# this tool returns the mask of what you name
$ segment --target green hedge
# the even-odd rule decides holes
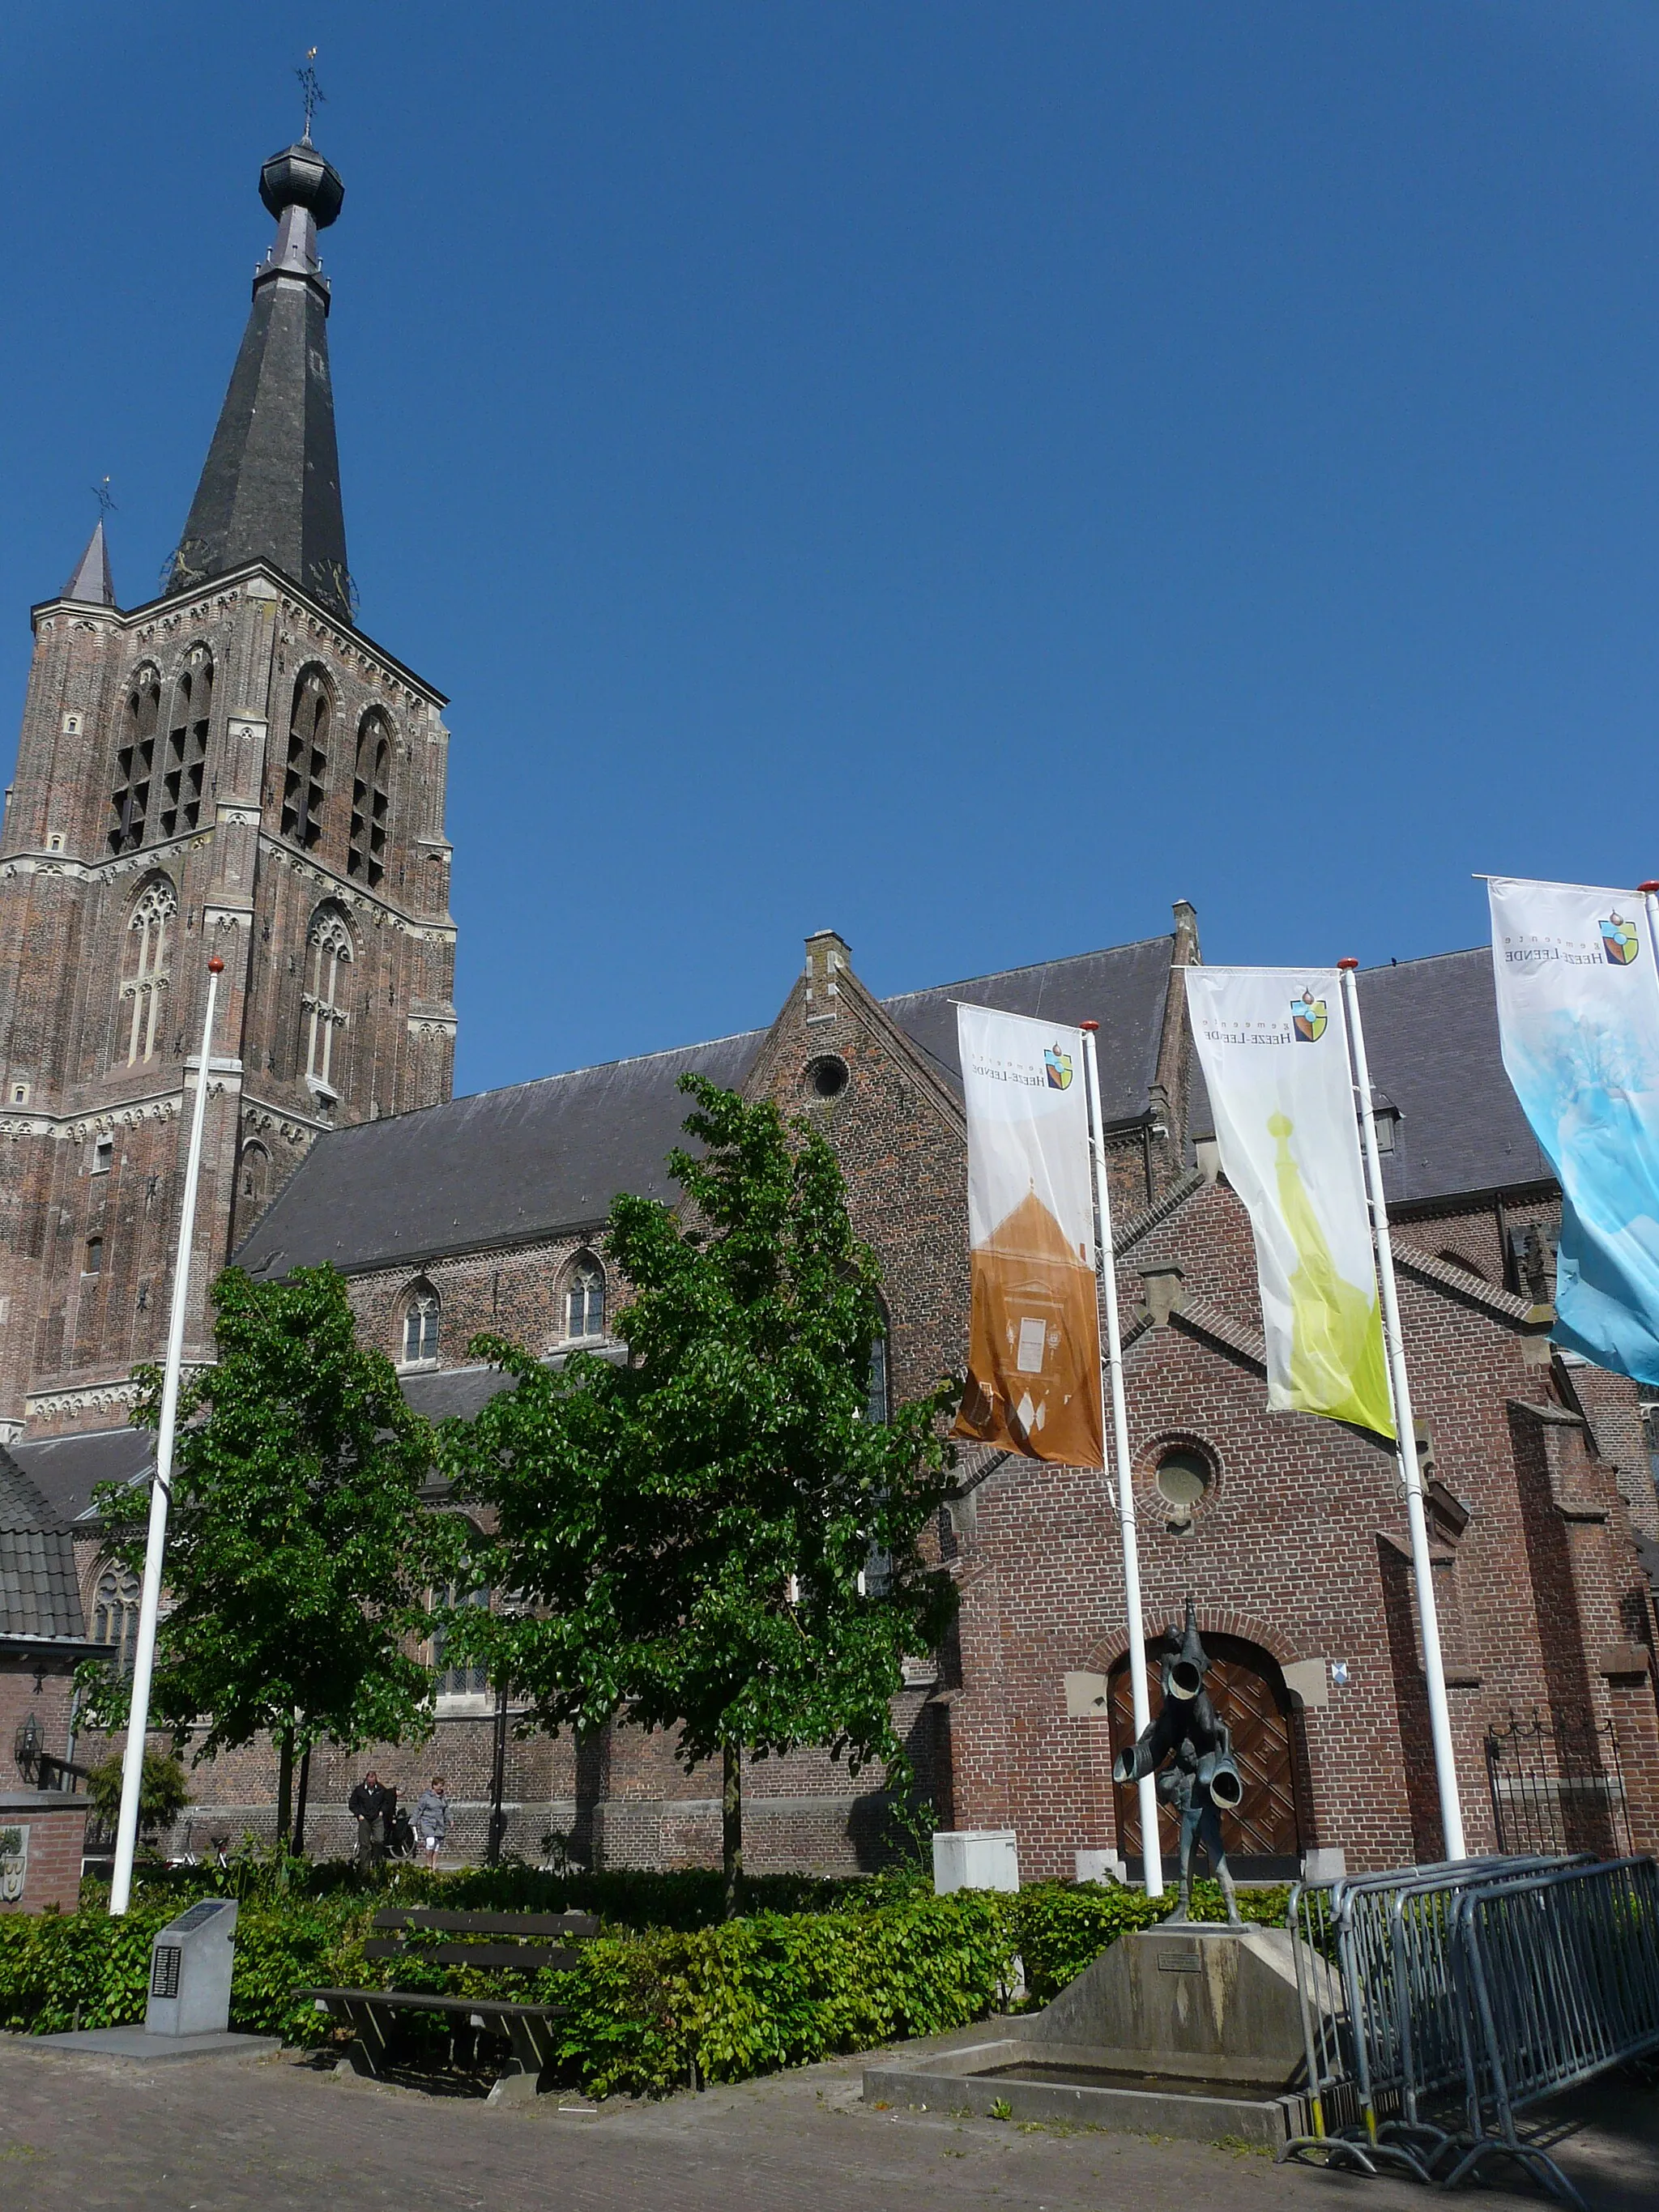
[[[428,1895],[459,1909],[599,1909],[605,1923],[574,1971],[528,1977],[368,1960],[362,1953],[384,1887],[351,1884],[245,1898],[239,1921],[231,2024],[305,2045],[331,2039],[334,2024],[292,1994],[304,1984],[422,1987],[456,1994],[532,1996],[568,2006],[561,2045],[572,2076],[591,2092],[658,2094],[701,2081],[733,2081],[848,2051],[964,2026],[1007,2002],[1015,1954],[1022,1959],[1032,2002],[1046,2002],[1126,1929],[1156,1924],[1174,1905],[1127,1890],[1040,1883],[1012,1896],[967,1892],[940,1899],[916,1878],[797,1887],[826,1893],[825,1910],[756,1911],[732,1923],[673,1926],[705,1901],[684,1876],[543,1877],[510,1868],[399,1882],[399,1902]],[[143,2017],[150,1940],[187,1897],[211,1887],[201,1875],[147,1886],[121,1921],[91,1903],[72,1916],[0,1914],[0,2027],[37,2033],[125,2023]],[[1283,1923],[1284,1891],[1245,1893],[1249,1917]],[[662,1914],[657,1926],[629,1929],[600,1899],[608,1882],[613,1907]],[[1212,1884],[1198,1883],[1194,1901],[1200,1917],[1219,1918],[1222,1901]]]

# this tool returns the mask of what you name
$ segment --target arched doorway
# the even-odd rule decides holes
[[[1229,1636],[1206,1633],[1203,1639],[1211,1663],[1205,1684],[1220,1717],[1231,1731],[1234,1754],[1244,1778],[1244,1796],[1237,1812],[1223,1814],[1223,1836],[1231,1869],[1240,1879],[1292,1880],[1300,1873],[1304,1830],[1299,1804],[1297,1748],[1290,1699],[1279,1664],[1261,1647]],[[1112,1756],[1134,1739],[1128,1668],[1127,1656],[1117,1661],[1109,1679]],[[1119,1852],[1138,1875],[1141,1847],[1137,1789],[1114,1786]],[[1160,1804],[1159,1822],[1164,1867],[1173,1875],[1178,1863],[1178,1827],[1173,1813]],[[1154,1717],[1163,1704],[1156,1663],[1149,1655],[1150,1696]]]

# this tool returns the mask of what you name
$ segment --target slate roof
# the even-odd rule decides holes
[[[955,1005],[959,1000],[1068,1024],[1097,1020],[1103,1113],[1107,1122],[1131,1120],[1146,1111],[1149,1086],[1154,1079],[1170,966],[1172,939],[1168,933],[1135,943],[898,996],[883,1001],[885,1011],[959,1091],[960,1076]]]
[[[10,1448],[11,1459],[45,1504],[55,1526],[66,1527],[89,1510],[94,1485],[106,1480],[131,1481],[153,1465],[155,1437],[149,1431],[126,1427],[34,1440],[21,1439]]]
[[[0,1637],[86,1640],[71,1536],[56,1513],[9,1452],[0,1447]]]
[[[1360,971],[1359,996],[1373,1091],[1398,1111],[1395,1152],[1384,1157],[1384,1188],[1391,1205],[1492,1192],[1553,1179],[1553,1170],[1537,1145],[1502,1065],[1490,948],[1481,947]],[[1194,1139],[1213,1134],[1213,1123],[1200,1069],[1194,1063],[1188,1127]]]
[[[60,596],[76,603],[98,605],[113,608],[117,605],[103,521],[101,516],[76,568]]]
[[[728,1088],[742,1083],[767,1032],[757,1030],[491,1091],[321,1135],[234,1257],[256,1275],[331,1261],[344,1269],[423,1261],[446,1252],[599,1227],[619,1190],[665,1199],[675,1194],[664,1161],[680,1137],[688,1103],[676,1086],[682,1070],[695,1069]],[[962,1000],[1054,1019],[1099,1021],[1104,1103],[1109,1119],[1128,1118],[1143,1110],[1155,1070],[1172,942],[1169,936],[902,995],[884,1002],[884,1009],[952,1088],[960,1091],[954,1001]]]
[[[256,275],[252,307],[221,412],[175,559],[169,590],[184,590],[257,558],[268,560],[349,623],[352,615],[326,327],[328,296],[313,251],[316,238],[285,227]],[[324,225],[338,211],[325,186],[339,180],[313,149],[295,147],[264,164],[261,194],[274,215],[287,208],[309,208]]]
[[[344,1268],[430,1259],[445,1253],[600,1224],[619,1189],[665,1199],[673,1193],[663,1163],[680,1136],[689,1103],[676,1086],[681,1071],[693,1068],[726,1087],[742,1081],[763,1033],[756,1031],[714,1042],[614,1063],[459,1099],[321,1135],[235,1256],[256,1275],[331,1261]]]

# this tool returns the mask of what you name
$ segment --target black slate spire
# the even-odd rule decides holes
[[[186,591],[252,558],[265,557],[347,622],[352,618],[325,324],[330,293],[317,254],[317,232],[336,221],[343,200],[338,173],[305,139],[268,159],[261,170],[260,198],[278,222],[276,240],[253,279],[252,305],[225,401],[170,575],[168,592]]]
[[[60,596],[68,600],[113,607],[117,605],[103,522],[101,516],[75,570]]]

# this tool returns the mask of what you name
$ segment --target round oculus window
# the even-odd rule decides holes
[[[1211,1469],[1200,1453],[1188,1448],[1177,1448],[1166,1452],[1158,1462],[1155,1476],[1157,1488],[1166,1503],[1181,1513],[1187,1514],[1204,1498],[1212,1483]]]
[[[850,1077],[847,1063],[836,1055],[827,1055],[813,1060],[805,1072],[805,1087],[811,1097],[823,1100],[831,1100],[842,1095],[848,1086]]]

